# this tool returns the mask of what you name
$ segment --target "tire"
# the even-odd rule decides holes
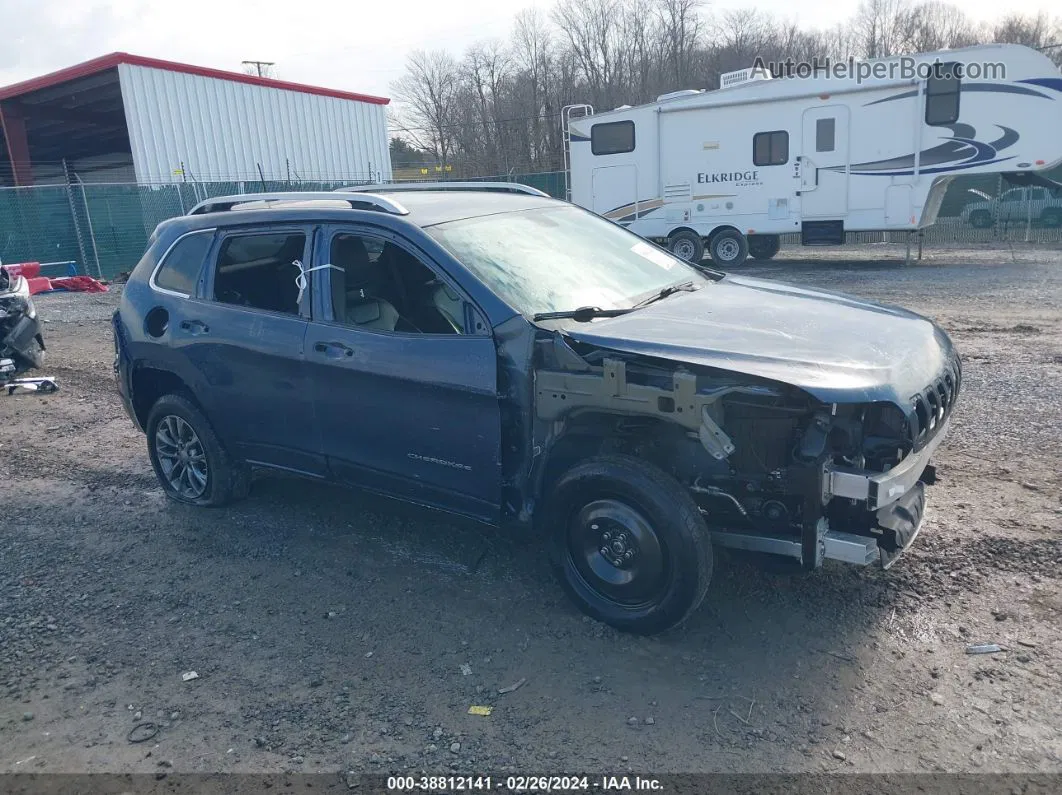
[[[755,235],[748,238],[748,245],[749,255],[755,259],[760,260],[768,260],[774,257],[778,252],[780,248],[780,239],[778,235]]]
[[[970,225],[976,228],[990,228],[993,224],[993,220],[991,215],[988,211],[982,210],[977,210],[970,213],[969,220]]]
[[[1053,228],[1062,226],[1062,210],[1053,208],[1050,208],[1043,211],[1040,216],[1040,222],[1043,226]]]
[[[749,246],[747,238],[737,230],[729,229],[723,229],[711,238],[709,249],[713,263],[720,268],[727,269],[739,267],[744,263],[748,256]]]
[[[672,233],[668,239],[668,249],[676,256],[697,266],[704,258],[705,247],[703,239],[697,234],[688,230],[679,230]]]
[[[221,444],[207,419],[193,403],[182,395],[169,394],[160,398],[153,406],[149,414],[146,431],[149,455],[153,469],[166,495],[177,502],[207,507],[218,507],[247,494],[250,470],[245,463],[233,461]]]
[[[684,488],[661,470],[637,458],[624,455],[610,455],[591,458],[568,470],[554,485],[546,500],[544,529],[549,533],[552,567],[563,588],[583,613],[623,631],[647,636],[680,625],[702,603],[712,575],[713,555],[709,534],[698,509]]]

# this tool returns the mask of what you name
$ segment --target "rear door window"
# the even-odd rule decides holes
[[[221,241],[213,283],[213,299],[219,302],[267,311],[298,315],[306,289],[300,288],[299,276],[307,257],[306,251],[308,236],[306,232],[293,230],[229,235]]]
[[[185,234],[168,250],[153,277],[152,282],[156,288],[187,297],[195,292],[198,279],[214,238],[214,229]]]

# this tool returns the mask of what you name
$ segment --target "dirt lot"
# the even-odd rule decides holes
[[[776,262],[749,265],[747,272],[906,304],[941,321],[965,356],[965,392],[938,462],[942,481],[930,490],[930,521],[911,552],[889,572],[832,565],[808,577],[771,574],[720,553],[706,605],[682,631],[651,639],[627,637],[578,615],[551,579],[539,545],[348,491],[274,476],[256,478],[250,499],[226,510],[198,510],[169,503],[156,486],[141,437],[122,412],[113,390],[109,318],[117,296],[53,295],[39,298],[58,395],[0,397],[0,772],[175,771],[384,771],[556,773],[578,771],[1060,771],[1062,757],[1062,252],[1040,250],[948,251],[903,269],[897,248],[866,247],[812,260],[808,252],[785,250]],[[138,745],[126,734],[147,719],[159,725],[158,736]],[[1000,654],[967,655],[968,643],[999,642]],[[467,715],[469,705],[494,705],[490,717]],[[524,678],[527,684],[504,696],[497,691]]]

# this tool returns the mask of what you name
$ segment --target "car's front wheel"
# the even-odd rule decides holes
[[[1043,211],[1040,217],[1040,221],[1043,226],[1052,228],[1062,226],[1062,209],[1048,208]]]
[[[703,601],[711,576],[713,559],[709,534],[699,511],[684,488],[661,470],[639,459],[622,454],[594,457],[574,466],[557,481],[547,499],[545,520],[550,539],[553,569],[568,594],[583,612],[620,630],[649,635],[675,626],[689,616]]]
[[[987,211],[983,210],[977,210],[970,213],[969,220],[970,225],[976,228],[987,228],[993,225],[992,215]]]
[[[249,481],[249,471],[245,464],[233,462],[221,444],[206,418],[192,402],[182,395],[170,394],[162,397],[155,403],[149,415],[146,429],[149,455],[155,473],[166,495],[179,502],[211,507],[220,506],[243,494]]]

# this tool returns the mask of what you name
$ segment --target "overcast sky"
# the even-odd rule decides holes
[[[0,48],[0,87],[120,49],[137,54],[238,71],[242,60],[254,59],[276,61],[279,78],[389,97],[391,81],[401,75],[405,56],[411,49],[444,47],[458,52],[477,39],[508,36],[514,13],[533,4],[548,10],[553,0],[331,0],[7,0],[0,0],[0,29],[5,33]],[[858,3],[832,0],[762,0],[750,3],[739,0],[720,0],[710,5],[717,9],[754,6],[811,27],[828,27],[841,21],[854,10]],[[962,0],[961,7],[975,19],[994,19],[1001,10],[1032,13],[1057,7],[1054,0]]]

